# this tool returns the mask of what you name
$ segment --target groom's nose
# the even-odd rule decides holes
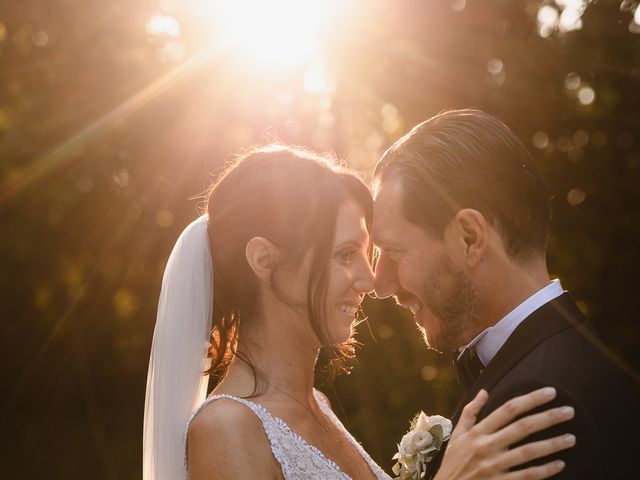
[[[376,297],[381,298],[386,298],[395,294],[398,289],[398,283],[395,268],[395,263],[385,253],[381,252],[375,267],[375,273],[374,284]]]

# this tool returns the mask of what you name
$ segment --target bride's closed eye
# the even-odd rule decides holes
[[[340,262],[346,265],[351,263],[353,259],[353,257],[357,254],[357,250],[354,248],[349,248],[338,252],[336,256]]]

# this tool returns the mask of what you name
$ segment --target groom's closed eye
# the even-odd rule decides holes
[[[386,257],[394,262],[396,262],[401,258],[402,252],[401,250],[392,248],[388,248],[390,249],[386,249],[382,252]]]

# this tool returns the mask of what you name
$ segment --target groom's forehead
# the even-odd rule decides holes
[[[372,227],[371,237],[373,241],[378,247],[383,248],[397,244],[402,237],[402,232],[395,228],[393,221],[388,221],[389,219],[388,215],[386,219],[381,219],[379,215],[377,222],[374,215],[373,229]]]
[[[392,213],[398,210],[398,205],[402,196],[402,186],[400,182],[396,180],[388,180],[379,183],[374,193],[374,215],[387,212]]]

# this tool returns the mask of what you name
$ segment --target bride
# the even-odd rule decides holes
[[[336,373],[353,354],[353,327],[363,296],[373,290],[369,228],[373,203],[368,188],[358,177],[334,162],[307,151],[283,146],[270,146],[251,151],[228,168],[209,193],[207,213],[188,226],[178,240],[168,262],[162,286],[147,382],[144,431],[144,480],[283,479],[390,479],[334,416],[327,398],[314,387],[314,365],[320,348],[326,348]],[[466,408],[452,436],[437,478],[548,478],[563,467],[554,463],[509,473],[510,468],[568,447],[556,438],[509,450],[509,446],[538,431],[565,420],[556,409],[527,417],[526,424],[515,419],[552,399],[541,390],[511,401],[475,426],[475,417],[488,397],[483,390]],[[221,379],[210,397],[205,400],[209,374]]]

